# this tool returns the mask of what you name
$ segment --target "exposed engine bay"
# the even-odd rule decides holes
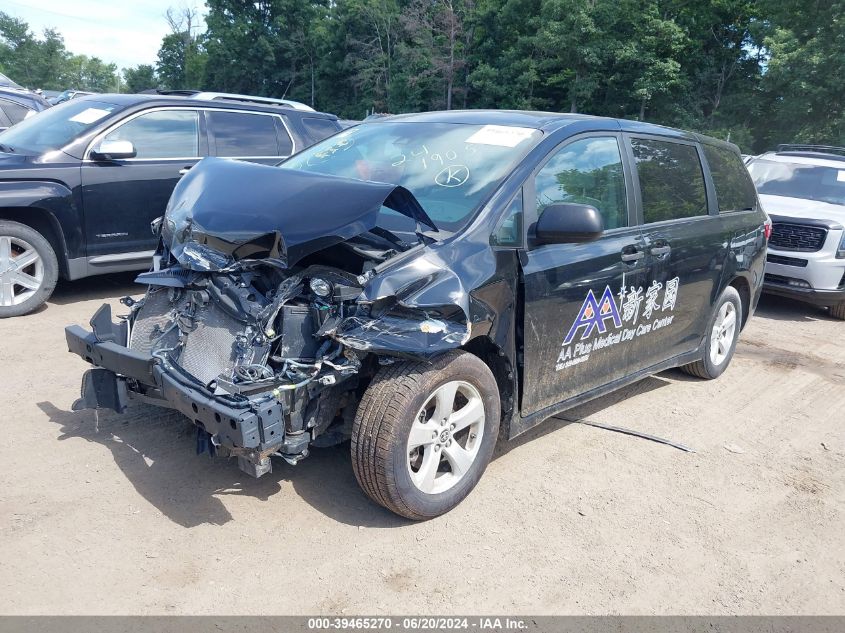
[[[81,398],[73,408],[110,408],[122,413],[128,397],[182,411],[197,426],[197,450],[237,457],[240,468],[256,477],[271,470],[269,456],[280,456],[292,464],[306,456],[310,445],[327,446],[349,438],[358,398],[379,366],[402,357],[427,355],[462,345],[469,337],[468,311],[457,302],[442,301],[428,306],[418,296],[441,284],[447,296],[459,297],[454,277],[428,258],[425,247],[436,240],[421,224],[433,225],[410,194],[399,187],[294,173],[280,179],[279,170],[252,165],[245,168],[272,171],[273,185],[320,185],[322,190],[333,187],[346,197],[345,218],[332,218],[336,226],[330,235],[298,235],[284,239],[284,221],[265,213],[249,231],[218,203],[209,208],[191,196],[192,184],[199,177],[203,196],[215,193],[207,172],[217,171],[211,182],[225,183],[219,172],[242,171],[241,164],[216,162],[204,169],[200,166],[177,188],[164,218],[153,227],[161,236],[153,270],[137,277],[148,288],[142,300],[124,299],[131,312],[115,325],[107,305],[93,317],[91,334],[78,326],[67,327],[68,347],[98,367],[85,373]],[[378,225],[379,210],[386,205],[417,223],[417,230],[400,236]],[[391,278],[380,273],[404,264],[406,271]]]

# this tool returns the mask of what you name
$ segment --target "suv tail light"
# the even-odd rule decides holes
[[[771,219],[767,218],[764,224],[764,235],[767,241],[771,239],[773,228]]]

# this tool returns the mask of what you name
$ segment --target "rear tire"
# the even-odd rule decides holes
[[[829,312],[832,317],[841,320],[845,320],[845,302],[844,302],[829,307]]]
[[[490,461],[497,438],[500,418],[500,402],[497,384],[491,371],[477,356],[456,349],[440,356],[430,362],[399,362],[382,368],[367,389],[360,403],[353,426],[351,448],[353,469],[360,486],[371,499],[399,515],[416,520],[425,520],[444,514],[459,504],[474,488]]]
[[[715,379],[723,373],[729,364],[735,351],[741,327],[742,317],[742,304],[740,296],[735,288],[728,286],[719,298],[716,304],[716,308],[708,324],[707,334],[702,359],[679,368],[686,373],[704,379]]]
[[[58,263],[55,252],[48,241],[37,231],[26,225],[11,221],[0,221],[0,318],[19,316],[32,312],[46,302],[52,294],[58,278]]]

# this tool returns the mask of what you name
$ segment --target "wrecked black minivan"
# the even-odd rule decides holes
[[[407,518],[427,519],[452,509],[472,490],[488,464],[499,434],[511,439],[559,411],[676,365],[701,378],[717,378],[730,363],[739,333],[760,297],[769,224],[736,147],[710,138],[646,124],[578,115],[493,111],[406,114],[348,129],[274,167],[210,158],[201,161],[180,181],[156,230],[161,238],[153,269],[137,278],[148,287],[142,300],[123,299],[130,313],[114,322],[106,304],[91,319],[92,332],[75,325],[66,329],[68,348],[91,363],[74,409],[103,408],[124,412],[131,399],[177,409],[197,425],[198,447],[236,460],[253,477],[269,472],[273,456],[297,464],[311,449],[350,440],[354,474],[372,500]]]

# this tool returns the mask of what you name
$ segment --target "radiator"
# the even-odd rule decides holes
[[[185,342],[177,363],[187,372],[204,384],[216,379],[221,373],[230,379],[237,357],[236,336],[243,331],[244,325],[231,317],[222,310],[212,301],[196,311],[195,319],[196,328],[185,337]]]

